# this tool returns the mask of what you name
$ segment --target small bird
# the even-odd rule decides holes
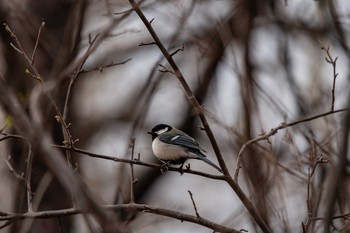
[[[202,160],[222,173],[222,170],[216,165],[208,159],[206,157],[202,152],[207,152],[203,149],[202,149],[197,141],[185,133],[179,130],[174,127],[164,124],[158,124],[152,128],[151,132],[147,133],[152,135],[152,149],[156,157],[166,165],[173,164],[181,164],[180,168],[181,170],[184,164],[187,159],[195,159]]]

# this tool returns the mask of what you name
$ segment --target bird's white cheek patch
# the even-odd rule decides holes
[[[164,127],[166,128],[159,130],[155,132],[158,136],[159,135],[168,131],[168,127]]]

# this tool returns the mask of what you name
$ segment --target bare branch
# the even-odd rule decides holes
[[[105,68],[108,68],[116,66],[125,64],[133,59],[130,58],[128,59],[127,59],[121,62],[115,63],[111,62],[111,63],[107,65],[103,65],[99,67],[94,68],[86,70],[85,69],[81,69],[80,73],[85,73],[94,71],[98,71],[102,73]]]
[[[196,204],[194,200],[192,192],[189,190],[188,191],[188,192],[190,196],[192,202],[193,208],[194,206],[195,213],[197,218],[200,218],[200,216],[198,212]]]
[[[151,42],[145,43],[143,42],[139,44],[140,47],[143,46],[156,45],[156,42]]]
[[[15,34],[11,29],[6,23],[2,24],[4,25],[5,29],[10,35],[14,40],[16,44],[16,46],[11,43],[10,44],[13,48],[23,56],[30,66],[33,71],[36,78],[38,80],[41,82],[42,82],[41,76],[40,75],[38,71],[34,65],[33,66],[32,60],[28,57],[23,48],[20,42]]]
[[[32,200],[31,182],[32,166],[33,160],[32,147],[30,143],[28,141],[28,150],[27,161],[26,176],[26,180],[27,198],[28,212],[29,212],[33,211]]]
[[[131,172],[130,187],[130,203],[135,203],[134,189],[134,185],[136,182],[134,175],[134,170],[133,165],[134,164],[130,163]],[[134,138],[132,138],[130,144],[131,142],[131,160],[134,160],[134,155],[135,143],[136,139]]]
[[[198,115],[201,121],[213,148],[219,162],[220,167],[222,170],[226,180],[239,197],[263,232],[271,232],[271,231],[259,214],[258,210],[254,206],[246,196],[230,175],[227,167],[216,140],[205,116],[203,110],[198,102],[180,70],[168,51],[160,40],[158,36],[154,30],[151,24],[147,19],[139,7],[139,5],[133,0],[129,0],[134,10],[138,15],[144,24],[162,53],[172,68],[175,74],[182,86],[190,103],[195,111]]]
[[[15,34],[10,28],[7,24],[4,23],[5,29],[15,41],[19,50],[21,51],[21,53],[27,62],[30,66],[34,73],[34,76],[27,68],[26,73],[26,74],[38,81],[40,82],[43,87],[45,93],[48,98],[54,107],[56,114],[57,114],[56,119],[61,123],[62,127],[62,132],[64,136],[64,140],[70,143],[73,143],[72,137],[68,129],[69,126],[67,125],[66,120],[67,116],[66,118],[67,113],[65,111],[65,107],[62,115],[54,99],[51,94],[48,90],[38,71],[32,61],[25,52],[20,42]],[[38,42],[41,31],[41,29],[39,29],[37,40]],[[45,23],[42,23],[40,28],[44,27]],[[33,56],[32,56],[34,59],[34,53],[36,49],[34,49]],[[68,97],[70,93],[67,93]]]
[[[184,51],[184,45],[183,43],[182,47],[176,50],[172,53],[169,55],[172,57],[176,54],[181,51]]]
[[[340,112],[349,111],[350,109],[346,108],[335,110],[319,114],[303,119],[299,120],[289,123],[284,123],[286,122],[281,123],[278,127],[271,129],[269,133],[265,133],[255,138],[250,140],[243,144],[238,154],[237,159],[236,166],[236,170],[234,176],[234,180],[238,183],[238,179],[239,171],[241,167],[241,160],[244,152],[247,147],[252,144],[263,140],[267,140],[272,136],[276,134],[279,130],[287,128],[293,126],[298,125],[298,124],[310,121],[323,117],[333,114],[340,113]]]
[[[175,75],[174,71],[171,70],[164,66],[165,65],[160,64],[158,65],[163,69],[159,69],[159,72],[164,73],[170,73]]]
[[[33,52],[31,58],[31,65],[35,64],[34,63],[35,56],[37,49],[41,33],[42,29],[45,27],[45,23],[44,20],[41,24],[41,26],[39,28],[38,34],[37,36],[36,41]]]
[[[5,158],[3,159],[8,168],[10,172],[14,174],[16,178],[22,181],[23,181],[27,180],[24,178],[23,172],[21,175],[17,173],[10,163],[9,161],[11,158],[11,156],[7,156],[9,157],[6,160]]]
[[[338,57],[334,58],[333,57],[330,52],[330,48],[329,45],[327,46],[326,47],[322,41],[320,41],[321,45],[321,50],[324,50],[326,54],[325,60],[332,65],[333,69],[333,80],[332,89],[331,94],[332,92],[331,107],[331,111],[335,110],[334,109],[335,99],[335,89],[336,79],[338,75],[338,74],[336,71],[336,65]]]
[[[138,165],[155,168],[160,169],[160,170],[165,168],[162,165],[151,163],[144,162],[139,159],[135,159],[133,160],[116,157],[99,154],[77,148],[78,147],[71,147],[59,145],[51,145],[54,147],[66,150],[68,150],[80,153],[91,157],[103,159],[116,162],[126,163]],[[187,169],[180,169],[176,167],[171,167],[169,166],[167,171],[169,171],[182,172],[201,176],[212,179],[219,180],[224,180],[224,177],[221,175],[214,175],[198,171]]]
[[[151,213],[172,218],[178,219],[182,221],[194,223],[211,229],[217,232],[230,233],[239,233],[240,231],[230,228],[224,226],[213,222],[208,220],[201,217],[199,218],[196,216],[186,214],[179,212],[157,207],[149,205],[130,203],[131,204],[109,205],[102,206],[100,207],[106,210],[122,211],[135,211],[142,212]],[[38,219],[55,218],[59,217],[75,215],[84,213],[83,209],[75,208],[71,208],[67,209],[57,210],[34,212],[30,212],[18,214],[8,214],[4,216],[0,216],[0,221],[17,220],[32,218]]]

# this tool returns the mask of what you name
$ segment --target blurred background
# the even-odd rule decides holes
[[[235,171],[238,152],[245,142],[281,125],[332,111],[349,107],[350,2],[346,0],[329,1],[325,0],[272,0],[268,1],[246,0],[159,1],[145,0],[139,5],[169,52],[177,52],[173,57],[204,111],[232,176]],[[0,2],[0,21],[7,24],[17,36],[25,52],[32,55],[40,26],[45,21],[36,51],[34,64],[60,110],[64,109],[68,87],[72,88],[68,98],[67,121],[73,139],[79,139],[75,146],[90,152],[122,158],[131,159],[131,139],[135,138],[134,156],[145,162],[158,163],[151,150],[151,137],[146,133],[157,123],[166,123],[175,126],[197,139],[206,150],[209,159],[218,165],[216,157],[199,119],[189,103],[181,85],[173,73],[163,71],[170,67],[156,45],[140,19],[131,9],[129,1],[16,0]],[[274,232],[320,232],[326,223],[321,219],[327,211],[327,192],[334,189],[336,193],[332,216],[341,216],[332,220],[331,230],[337,232],[349,232],[350,195],[349,172],[349,154],[342,148],[347,148],[348,120],[346,112],[333,113],[283,129],[268,139],[253,144],[244,151],[239,179],[239,183],[264,220]],[[190,214],[195,214],[188,191],[192,191],[200,216],[237,230],[243,229],[249,232],[261,232],[230,186],[225,182],[185,173],[182,177],[178,172],[161,173],[158,169],[135,165],[135,201]],[[44,95],[35,100],[37,89],[42,87],[38,81],[26,75],[26,69],[32,70],[24,59],[10,44],[15,42],[3,26],[0,31],[0,74],[30,117],[32,102],[39,101],[39,114],[42,120],[39,131],[47,132],[55,144],[61,145],[64,140],[60,123],[56,121],[54,108]],[[78,153],[72,153],[72,169],[97,199],[97,203],[112,204],[130,203],[130,164],[89,157]],[[26,184],[17,176],[26,177],[28,145],[17,137],[0,141],[0,211],[10,213],[22,213],[27,211]],[[34,155],[31,176],[33,197],[40,196],[35,203],[37,210],[53,210],[73,207],[68,191],[38,155]],[[213,232],[202,226],[152,214],[140,213],[136,215],[118,212],[116,216],[120,224],[113,232]],[[14,221],[3,227],[0,232],[99,232],[99,222],[92,216],[78,215],[29,221]],[[8,134],[21,134],[16,129],[16,118],[12,118],[6,107],[0,107],[1,138]],[[199,161],[189,161],[191,169],[216,174],[216,170]],[[339,178],[335,186],[329,187],[332,177]],[[74,84],[69,86],[73,76]],[[77,69],[82,61],[82,69]]]

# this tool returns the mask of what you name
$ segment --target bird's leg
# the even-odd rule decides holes
[[[179,173],[180,171],[181,177],[184,173],[183,167],[184,165],[185,161],[180,165],[179,169]]]
[[[164,173],[168,171],[169,161],[168,162],[162,161],[161,170],[160,168],[161,173]]]

